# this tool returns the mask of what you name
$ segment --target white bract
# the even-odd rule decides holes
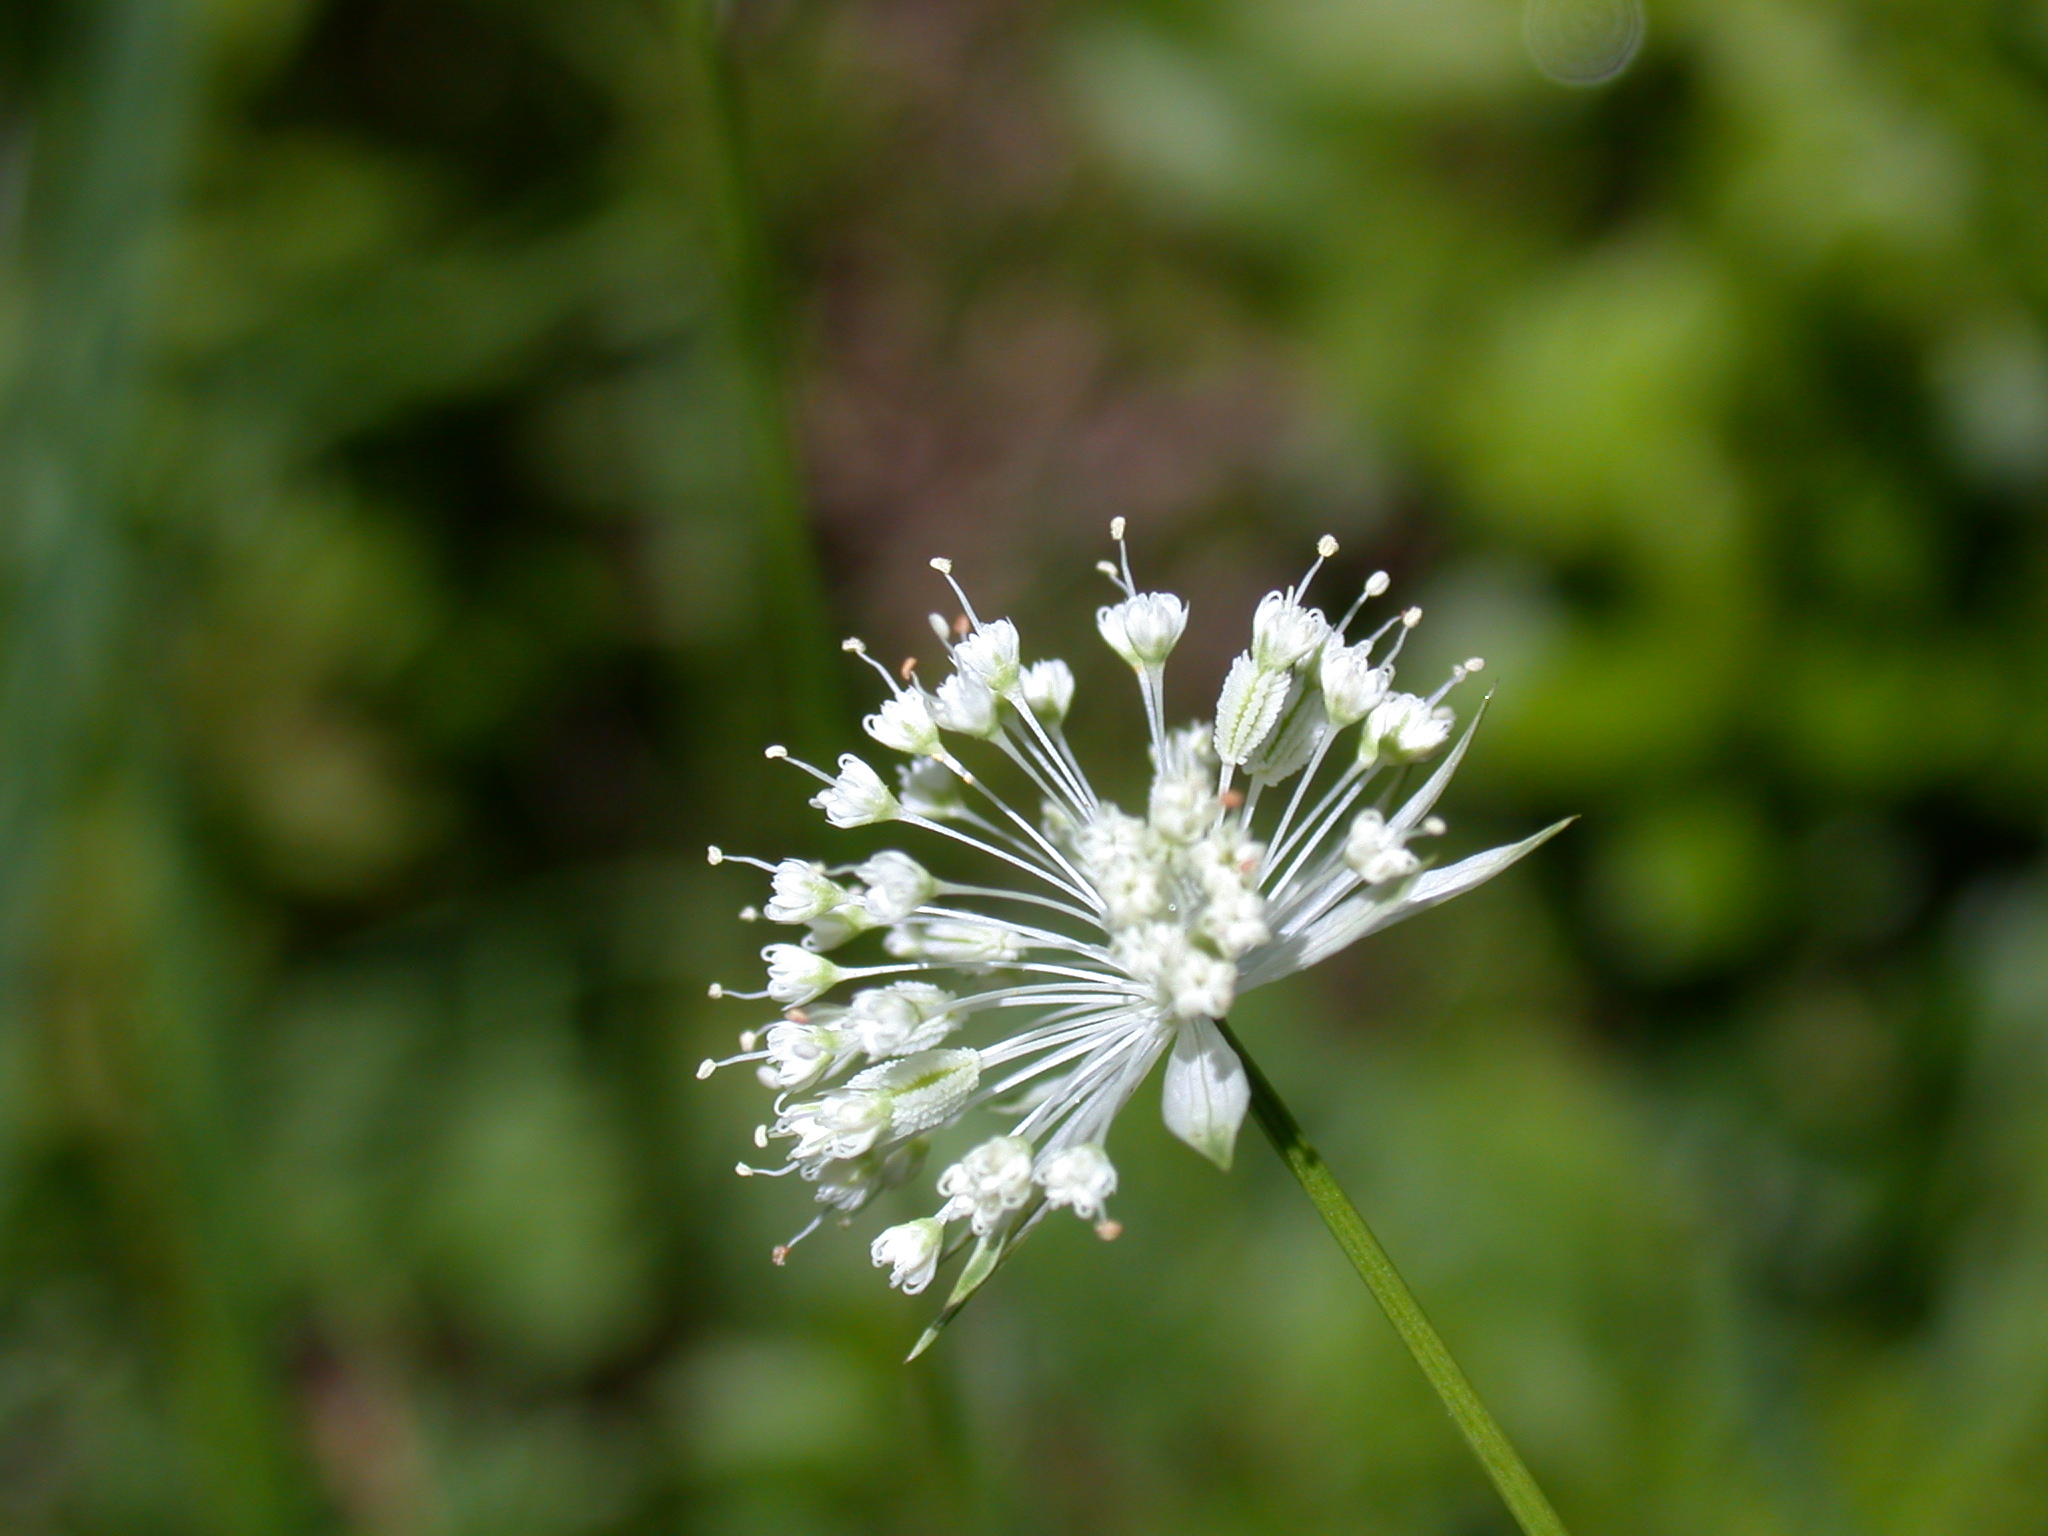
[[[748,862],[772,876],[767,918],[809,928],[799,943],[768,944],[766,989],[718,995],[772,999],[785,1017],[743,1035],[740,1055],[778,1097],[756,1142],[789,1144],[781,1165],[742,1173],[799,1176],[843,1219],[920,1166],[928,1140],[984,1108],[1009,1115],[938,1173],[936,1215],[887,1229],[871,1254],[904,1292],[922,1291],[951,1252],[978,1239],[946,1316],[1046,1210],[1068,1209],[1114,1236],[1106,1211],[1118,1174],[1103,1146],[1115,1118],[1162,1059],[1164,1122],[1187,1144],[1227,1168],[1250,1095],[1245,1069],[1218,1025],[1240,994],[1307,967],[1369,933],[1477,886],[1559,829],[1434,870],[1409,845],[1444,830],[1431,813],[1470,741],[1476,713],[1454,745],[1448,691],[1482,664],[1470,659],[1428,697],[1393,690],[1397,658],[1421,611],[1411,607],[1355,641],[1345,634],[1362,606],[1389,585],[1378,573],[1338,622],[1304,601],[1310,578],[1337,547],[1325,538],[1306,578],[1258,604],[1250,646],[1231,663],[1212,721],[1169,730],[1164,717],[1163,666],[1188,623],[1180,598],[1136,590],[1118,523],[1119,562],[1102,562],[1122,596],[1097,614],[1101,635],[1137,676],[1153,770],[1139,815],[1100,796],[1062,732],[1074,699],[1074,674],[1059,660],[1022,662],[1018,631],[1008,620],[982,621],[955,585],[964,616],[956,627],[933,618],[953,670],[929,689],[911,664],[893,675],[848,641],[889,688],[866,728],[875,741],[907,754],[896,792],[860,757],[842,756],[836,774],[797,763],[823,783],[811,802],[840,828],[895,822],[958,845],[984,868],[983,883],[956,884],[893,848],[841,869],[792,858],[775,864],[712,852],[712,862]],[[978,738],[1007,760],[1040,810],[1029,816],[953,755],[943,737]],[[841,965],[821,952],[881,928],[877,963]],[[851,982],[845,1003],[822,1000]],[[1427,775],[1412,766],[1443,754]]]

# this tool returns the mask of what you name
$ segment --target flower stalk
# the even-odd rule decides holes
[[[1496,1420],[1492,1417],[1379,1242],[1273,1086],[1226,1020],[1214,1021],[1243,1066],[1250,1088],[1250,1110],[1387,1316],[1526,1536],[1567,1536],[1563,1524]]]

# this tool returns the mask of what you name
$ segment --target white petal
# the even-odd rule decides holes
[[[1361,895],[1346,901],[1291,940],[1254,955],[1241,980],[1239,993],[1318,963],[1364,937],[1479,886],[1556,835],[1577,818],[1567,818],[1522,841],[1476,854],[1447,868],[1427,870],[1390,899]]]
[[[1180,1027],[1165,1069],[1162,1107],[1165,1124],[1171,1132],[1223,1169],[1231,1167],[1236,1135],[1249,1103],[1249,1085],[1242,1064],[1211,1020],[1204,1018],[1186,1022]]]

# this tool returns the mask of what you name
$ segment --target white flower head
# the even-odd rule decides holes
[[[979,867],[939,876],[904,851],[876,852],[843,874],[803,860],[752,863],[773,877],[767,916],[811,929],[803,944],[768,945],[765,991],[789,1016],[742,1039],[739,1055],[778,1096],[776,1119],[756,1139],[790,1144],[782,1166],[745,1173],[797,1174],[827,1211],[850,1213],[921,1163],[927,1145],[981,1114],[1008,1114],[1000,1135],[985,1129],[938,1176],[936,1213],[884,1231],[872,1252],[898,1288],[915,1293],[971,1238],[977,1250],[947,1316],[1047,1208],[1101,1222],[1118,1179],[1104,1142],[1122,1109],[1162,1062],[1161,1113],[1171,1131],[1226,1168],[1250,1099],[1247,1074],[1219,1023],[1242,994],[1309,966],[1368,934],[1482,883],[1559,829],[1440,868],[1424,868],[1409,842],[1444,830],[1431,812],[1471,740],[1471,724],[1454,744],[1445,693],[1480,664],[1468,661],[1431,697],[1394,691],[1396,662],[1420,611],[1411,607],[1355,641],[1346,632],[1362,606],[1388,588],[1381,573],[1336,623],[1303,600],[1310,579],[1336,546],[1324,539],[1307,578],[1259,603],[1250,644],[1229,667],[1213,721],[1168,728],[1162,672],[1189,619],[1178,597],[1137,591],[1127,556],[1102,564],[1121,596],[1097,615],[1103,638],[1135,669],[1153,771],[1136,815],[1099,793],[1062,731],[1075,702],[1074,674],[1056,659],[1022,665],[1015,625],[978,618],[961,589],[962,624],[936,623],[955,670],[933,694],[891,675],[868,733],[912,759],[897,769],[898,794],[859,757],[843,756],[811,802],[838,828],[905,820]],[[854,941],[874,948],[873,963],[829,960],[819,950]],[[937,741],[944,730],[989,760],[970,769]],[[1441,756],[1419,785],[1399,770]],[[1005,798],[1014,784],[1036,815]]]

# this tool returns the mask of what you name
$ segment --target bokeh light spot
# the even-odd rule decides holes
[[[1619,75],[1638,53],[1645,30],[1645,16],[1641,0],[1528,0],[1524,14],[1524,39],[1532,60],[1543,73],[1563,84],[1579,86],[1599,85]]]

